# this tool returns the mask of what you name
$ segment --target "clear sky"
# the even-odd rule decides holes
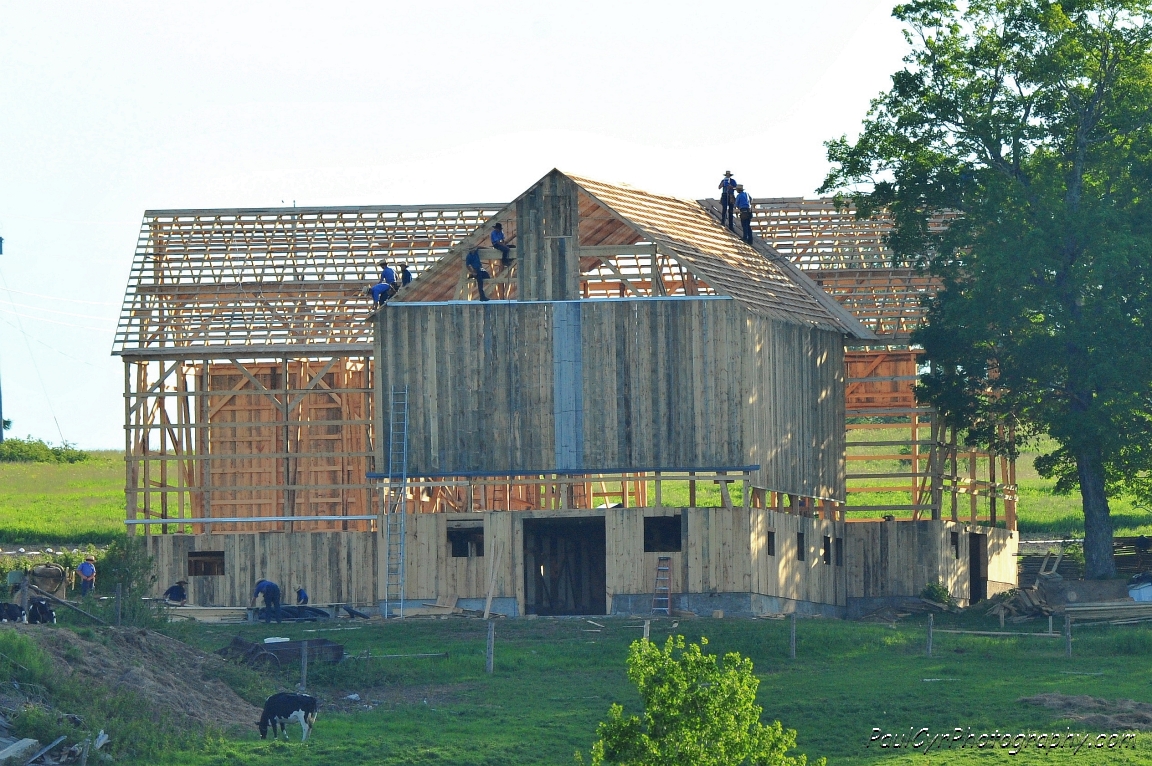
[[[553,167],[687,198],[714,196],[722,171],[730,168],[755,196],[813,196],[827,169],[822,141],[857,129],[871,99],[887,86],[907,47],[889,11],[894,0],[761,0],[741,3],[659,2],[500,2],[243,3],[35,3],[0,1],[0,380],[10,433],[93,448],[122,448],[123,365],[109,352],[143,210],[169,208],[509,201]]]

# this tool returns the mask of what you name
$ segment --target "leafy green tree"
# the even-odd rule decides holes
[[[754,703],[759,681],[754,675],[752,661],[734,652],[725,655],[721,664],[716,656],[702,652],[707,640],[685,646],[684,636],[669,637],[663,649],[642,638],[631,645],[627,662],[629,679],[636,684],[645,707],[643,716],[625,716],[621,705],[611,705],[608,720],[598,724],[598,739],[591,748],[592,765],[653,766],[803,766],[808,762],[805,755],[791,757],[786,754],[796,745],[796,731],[783,729],[779,721],[764,726],[760,720],[762,708]],[[576,761],[583,764],[583,757],[577,752]]]
[[[832,168],[822,188],[853,200],[864,217],[886,208],[896,222],[890,243],[899,263],[917,266],[941,278],[943,289],[929,304],[927,323],[912,338],[923,345],[931,368],[919,391],[953,423],[970,429],[970,440],[1000,447],[996,424],[1010,423],[1023,439],[1047,432],[1059,445],[1036,464],[1063,492],[1079,487],[1084,509],[1086,575],[1095,578],[1115,576],[1108,497],[1124,490],[1148,497],[1152,447],[1152,36],[1149,0],[919,0],[896,6],[892,14],[906,24],[911,51],[889,90],[874,100],[858,141],[842,138],[827,143]]]

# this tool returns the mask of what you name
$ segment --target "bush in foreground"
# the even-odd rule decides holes
[[[65,442],[60,447],[54,447],[43,441],[30,436],[25,439],[9,438],[0,443],[0,462],[74,463],[84,462],[89,459],[88,453],[84,451],[75,449]]]
[[[598,740],[591,748],[592,765],[617,764],[624,766],[671,766],[688,763],[700,766],[806,766],[806,755],[788,756],[788,752],[796,746],[796,730],[784,730],[779,720],[765,726],[760,720],[762,708],[754,703],[759,681],[754,675],[752,661],[735,652],[727,653],[719,664],[717,656],[702,652],[707,640],[685,646],[684,636],[670,637],[662,649],[644,638],[631,644],[627,662],[629,679],[636,685],[644,705],[643,716],[624,716],[622,705],[613,704],[608,719],[597,727]],[[577,751],[576,762],[583,763],[583,756]],[[823,766],[825,758],[815,762]]]

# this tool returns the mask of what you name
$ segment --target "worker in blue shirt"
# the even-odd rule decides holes
[[[296,590],[297,605],[307,605],[309,602],[309,597],[307,592],[303,586],[298,586]]]
[[[413,277],[406,262],[400,266],[400,272],[401,288],[406,287],[411,284]]]
[[[751,244],[753,240],[753,235],[751,227],[752,214],[752,198],[744,189],[743,185],[736,185],[737,193],[735,199],[735,204],[739,212],[742,229],[742,239],[747,243]]]
[[[470,278],[475,279],[477,283],[480,301],[487,301],[489,300],[484,291],[484,281],[490,277],[489,273],[483,269],[483,265],[480,258],[479,249],[473,249],[467,253],[465,264]]]
[[[257,582],[252,599],[251,607],[255,608],[258,597],[263,596],[264,606],[265,606],[263,618],[265,622],[271,623],[273,616],[278,624],[282,622],[280,607],[281,599],[281,592],[278,585],[262,578]]]
[[[77,568],[77,572],[81,578],[81,596],[86,596],[94,589],[95,585],[96,572],[95,563],[96,560],[94,555],[88,555],[82,563]]]
[[[179,580],[176,584],[167,589],[163,595],[164,600],[168,603],[180,606],[186,605],[188,599],[185,586],[188,584],[188,580]]]
[[[722,207],[721,222],[727,225],[730,230],[734,231],[733,214],[733,201],[737,184],[736,180],[732,176],[731,170],[724,172],[724,177],[718,187],[721,192],[721,199]]]
[[[493,230],[490,235],[490,240],[493,247],[501,253],[501,262],[503,266],[507,266],[511,263],[510,252],[511,247],[505,243],[505,236],[502,229],[502,224],[498,222],[494,224]]]
[[[380,282],[372,286],[370,290],[374,303],[378,306],[382,303],[393,297],[398,288],[396,272],[388,263],[385,259],[378,264],[382,269]]]

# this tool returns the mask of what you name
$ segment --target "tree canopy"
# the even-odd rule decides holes
[[[858,139],[827,142],[831,169],[822,188],[854,201],[861,216],[887,209],[896,226],[889,242],[897,260],[937,275],[944,288],[929,301],[927,321],[914,335],[931,366],[918,391],[955,424],[969,429],[970,439],[1005,449],[999,427],[1006,424],[1021,438],[1048,433],[1059,446],[1036,462],[1042,474],[1056,479],[1059,490],[1079,488],[1084,506],[1086,576],[1114,577],[1108,496],[1123,490],[1152,496],[1152,138],[1152,34],[1149,0],[916,0],[894,8],[912,48],[889,90],[874,100]],[[931,225],[932,216],[945,216],[946,227]]]
[[[763,709],[754,703],[759,681],[754,675],[752,661],[732,651],[721,660],[703,651],[708,642],[703,637],[700,644],[685,644],[684,636],[669,637],[663,649],[644,638],[631,644],[627,662],[629,679],[636,685],[644,706],[643,716],[625,716],[621,705],[611,705],[608,721],[600,722],[591,754],[592,765],[617,764],[624,766],[780,766],[806,766],[806,755],[786,755],[796,744],[796,731],[784,729],[778,720],[766,726],[759,720]],[[584,762],[577,753],[577,762]]]

